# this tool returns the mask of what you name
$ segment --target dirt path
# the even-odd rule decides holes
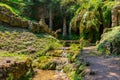
[[[109,57],[105,58],[104,56],[93,56],[89,54],[92,53],[98,52],[94,49],[95,47],[93,46],[89,46],[91,47],[85,47],[83,51],[82,52],[83,57],[84,61],[90,64],[87,68],[86,71],[88,71],[88,73],[85,77],[84,80],[120,80],[120,57]]]

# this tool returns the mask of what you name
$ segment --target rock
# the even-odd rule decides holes
[[[3,6],[0,6],[0,21],[4,22],[12,26],[24,28],[28,28],[29,29],[33,32],[42,33],[48,33],[53,35],[54,32],[51,31],[48,27],[48,26],[42,18],[39,23],[34,22],[27,20],[26,20],[12,12],[10,10]]]
[[[7,57],[5,58],[1,57],[0,60],[0,80],[7,80],[11,79],[14,80],[18,80],[19,79],[27,73],[32,67],[31,68],[32,61],[28,59],[22,60],[16,60],[18,59],[13,57],[9,58]]]
[[[111,28],[105,28],[103,31],[103,33],[105,33],[109,31],[113,31],[112,30]]]
[[[11,16],[10,25],[13,26],[17,26],[15,27],[20,26],[21,26],[21,19],[20,18]]]
[[[10,17],[7,16],[9,15],[5,15],[5,14],[0,12],[0,21],[2,21],[6,23],[10,23]],[[3,14],[4,14],[4,15],[3,16]]]
[[[27,20],[21,20],[21,25],[23,28],[27,28],[29,25]]]
[[[90,74],[91,70],[88,68],[86,68],[85,71],[86,74]]]
[[[112,10],[112,27],[114,27],[120,25],[120,21],[119,23],[120,19],[120,15],[119,13],[120,7],[120,5],[115,5]]]
[[[90,66],[91,65],[90,62],[86,62],[85,64],[86,66]]]
[[[91,70],[89,74],[90,75],[94,75],[98,72]]]
[[[6,63],[10,63],[11,61],[10,60],[6,60]]]

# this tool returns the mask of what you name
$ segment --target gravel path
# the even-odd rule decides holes
[[[96,47],[92,46],[89,46],[91,47],[85,47],[82,52],[83,57],[84,61],[90,64],[86,69],[86,71],[88,71],[85,77],[84,76],[84,80],[120,80],[120,57],[112,57],[110,56],[105,58],[104,56],[93,56],[89,54],[92,52],[97,52],[94,48]]]

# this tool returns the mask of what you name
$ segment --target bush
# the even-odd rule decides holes
[[[112,54],[110,53],[115,54],[120,54],[120,48],[119,50],[120,44],[120,26],[116,27],[115,27],[110,30],[112,31],[109,31],[103,34],[101,39],[98,45],[97,44],[97,48],[101,53]]]

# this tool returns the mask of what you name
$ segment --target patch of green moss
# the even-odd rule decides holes
[[[6,51],[0,51],[0,58],[7,57],[12,57],[16,59],[17,60],[24,60],[28,58],[28,55],[15,53],[10,53]],[[29,58],[30,58],[30,57],[29,56]]]
[[[13,80],[14,78],[13,74],[11,73],[8,74],[9,78],[8,76],[7,80]]]
[[[14,29],[6,27],[5,28],[2,24],[0,27],[0,49],[3,50],[10,52],[21,53],[27,54],[36,53],[35,55],[44,55],[46,51],[55,49],[61,46],[61,45],[57,39],[47,34],[36,34],[29,32],[25,30],[22,30],[18,28],[19,29],[15,28],[17,29],[12,28]]]
[[[63,52],[63,50],[58,50],[60,49],[56,50],[49,50],[48,53],[47,51],[45,55],[48,56],[61,57]]]
[[[55,70],[56,68],[56,63],[54,63],[53,58],[54,57],[46,56],[42,56],[38,57],[38,58],[33,64],[33,66],[39,68],[40,69],[44,69]]]
[[[15,15],[18,15],[19,11],[8,5],[0,2],[0,6],[7,8],[7,9]]]

